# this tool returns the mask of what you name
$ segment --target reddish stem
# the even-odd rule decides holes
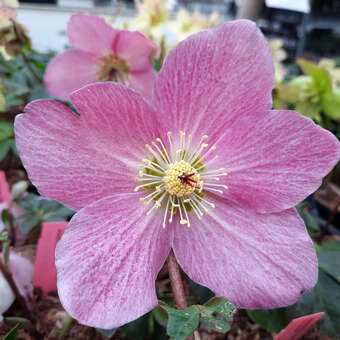
[[[183,283],[181,278],[180,269],[174,254],[173,250],[171,250],[168,259],[167,266],[168,264],[168,269],[171,285],[172,290],[175,302],[175,305],[181,309],[183,309],[187,308],[187,305],[184,290]]]
[[[0,270],[6,279],[13,292],[16,297],[16,298],[22,307],[25,315],[30,321],[34,322],[34,319],[26,302],[25,298],[21,295],[13,278],[11,273],[7,270],[0,258]]]

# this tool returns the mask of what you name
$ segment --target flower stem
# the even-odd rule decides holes
[[[11,273],[7,269],[3,263],[1,259],[0,260],[0,270],[7,281],[18,301],[22,307],[25,315],[30,321],[34,322],[34,318],[28,305],[25,299],[20,293],[18,288],[13,278]]]
[[[167,262],[168,269],[171,286],[174,298],[175,304],[178,308],[183,309],[187,308],[187,306],[184,289],[179,266],[175,256],[173,250],[171,249]],[[196,330],[193,335],[190,335],[186,340],[200,340],[200,336],[198,331]]]
[[[183,309],[187,308],[187,305],[184,290],[183,283],[181,277],[179,266],[175,257],[173,250],[171,250],[169,255],[167,264],[171,285],[172,290],[175,302],[175,305],[181,309]]]

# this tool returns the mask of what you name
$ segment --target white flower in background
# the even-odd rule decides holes
[[[29,299],[32,295],[33,291],[33,284],[32,286],[34,266],[29,260],[22,256],[12,251],[11,250],[9,257],[9,265],[12,276],[15,283],[20,293],[25,299]],[[12,290],[7,281],[3,275],[0,270],[0,322],[3,318],[2,314],[7,311],[14,301],[15,300],[15,296]],[[3,258],[0,259],[3,261]]]

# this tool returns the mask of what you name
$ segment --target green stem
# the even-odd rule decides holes
[[[63,329],[61,331],[59,338],[61,340],[65,338],[74,320],[70,315],[67,320],[65,322]]]
[[[43,82],[42,78],[39,76],[33,68],[29,60],[24,52],[22,52],[22,56],[25,63],[29,70],[33,76],[38,82],[42,84]]]

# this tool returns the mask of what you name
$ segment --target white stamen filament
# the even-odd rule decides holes
[[[139,169],[136,181],[142,183],[134,188],[134,192],[143,189],[152,191],[146,192],[146,196],[139,198],[146,206],[153,202],[153,206],[145,213],[149,215],[159,209],[161,209],[163,214],[162,221],[162,227],[165,228],[167,223],[172,223],[173,219],[177,215],[179,219],[179,223],[191,228],[190,212],[194,213],[191,217],[197,217],[198,221],[202,219],[205,213],[209,213],[209,208],[215,208],[215,204],[205,198],[205,193],[208,192],[223,194],[223,189],[228,189],[227,185],[215,183],[220,179],[219,177],[228,175],[223,168],[217,168],[214,163],[218,157],[211,154],[217,149],[215,145],[208,147],[208,143],[206,143],[207,135],[203,135],[198,143],[193,143],[193,137],[191,134],[187,135],[184,131],[180,131],[174,138],[180,138],[173,140],[173,136],[171,132],[167,133],[168,142],[166,146],[160,137],[146,145],[146,149],[152,154],[152,159],[143,158],[142,163],[137,165]],[[203,162],[208,159],[206,163]]]

